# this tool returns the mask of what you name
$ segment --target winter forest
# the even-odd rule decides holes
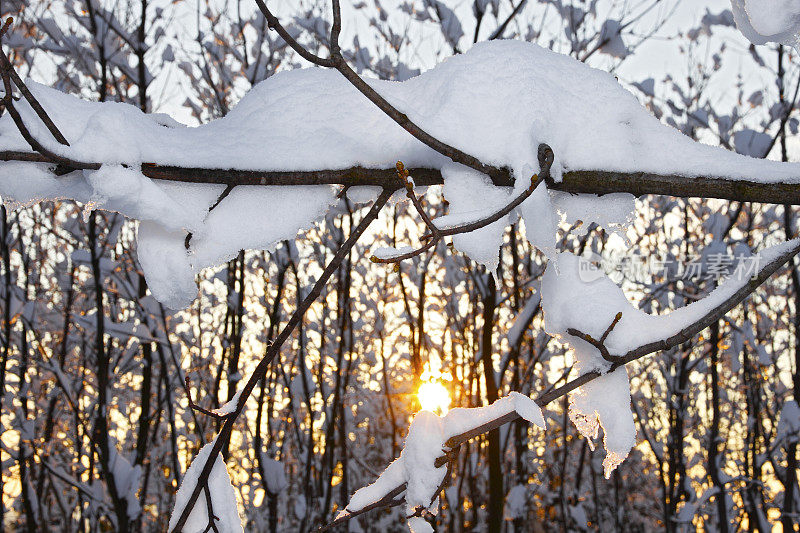
[[[291,532],[800,531],[800,259],[800,70],[800,0],[3,0],[0,4],[0,444],[1,532]]]

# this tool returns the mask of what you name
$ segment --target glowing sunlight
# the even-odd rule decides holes
[[[418,399],[423,410],[427,410],[441,416],[446,414],[449,409],[451,401],[449,389],[445,386],[444,381],[451,381],[451,376],[441,372],[441,365],[438,360],[433,364],[427,362],[421,375],[421,384],[418,391]]]

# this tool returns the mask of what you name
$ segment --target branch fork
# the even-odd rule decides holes
[[[468,223],[447,228],[439,229],[426,213],[414,191],[414,183],[403,163],[399,160],[396,165],[397,173],[406,190],[406,194],[411,201],[413,206],[424,222],[429,231],[420,237],[420,241],[425,242],[422,246],[406,253],[400,253],[387,257],[378,257],[374,255],[369,259],[374,263],[391,264],[415,257],[432,248],[445,237],[472,232],[492,224],[507,215],[527,199],[543,181],[550,179],[550,173],[554,158],[554,154],[549,145],[543,143],[538,146],[538,158],[541,172],[532,176],[528,188],[499,210],[484,218]]]
[[[618,312],[611,323],[599,339],[596,339],[590,335],[574,328],[568,328],[566,332],[573,336],[581,339],[595,347],[600,353],[605,360],[613,365],[625,364],[625,357],[611,354],[605,344],[607,338],[622,318],[622,312]]]
[[[189,407],[193,410],[196,411],[220,421],[223,421],[230,417],[233,413],[221,414],[214,411],[203,408],[194,402],[190,389],[190,379],[188,375],[186,375],[184,385]]]
[[[208,533],[210,530],[214,533],[219,533],[219,530],[215,522],[221,519],[214,514],[213,506],[211,498],[211,493],[207,480],[203,487],[205,496],[209,523],[203,533]]]

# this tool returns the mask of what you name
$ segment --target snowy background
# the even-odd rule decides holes
[[[46,148],[75,160],[104,163],[100,169],[54,178],[46,164],[7,162],[0,167],[3,210],[3,520],[86,528],[160,529],[182,509],[219,424],[188,406],[187,395],[222,417],[235,408],[239,391],[272,339],[361,215],[371,191],[351,191],[342,199],[335,187],[236,188],[210,212],[224,186],[170,185],[151,181],[135,170],[141,162],[273,170],[392,166],[394,160],[440,169],[446,183],[423,198],[439,228],[485,216],[520,192],[539,169],[535,147],[545,141],[555,150],[554,179],[569,170],[647,171],[787,183],[800,179],[792,160],[795,151],[797,63],[786,28],[755,18],[749,38],[765,46],[751,47],[737,30],[727,2],[533,2],[510,20],[502,35],[539,44],[484,42],[513,9],[502,2],[450,5],[438,1],[344,5],[346,57],[362,75],[400,81],[370,83],[428,131],[492,164],[509,166],[518,180],[512,192],[494,187],[473,171],[448,162],[405,134],[331,71],[293,69],[302,65],[246,3],[105,4],[72,2],[7,7],[18,19],[5,43],[32,89],[71,141],[68,148],[43,139]],[[404,505],[348,522],[350,530],[407,528],[424,532],[431,527],[521,531],[545,529],[654,529],[664,524],[745,527],[794,517],[798,373],[794,303],[800,294],[797,272],[783,273],[705,332],[664,354],[612,371],[542,412],[529,400],[569,375],[610,369],[598,350],[569,336],[572,327],[599,337],[620,310],[623,316],[607,343],[616,354],[676,332],[745,283],[735,275],[718,288],[710,267],[719,254],[765,262],[796,245],[794,212],[779,206],[653,197],[581,201],[538,189],[507,218],[391,270],[365,259],[414,243],[421,230],[408,203],[395,199],[329,284],[255,391],[210,474],[211,501],[227,530],[306,530],[360,509],[406,482]],[[660,272],[643,280],[602,278],[590,285],[578,279],[578,255],[660,256],[701,264],[695,277]],[[275,10],[302,41],[322,54],[328,5],[284,3]],[[523,418],[460,448],[451,470],[433,465],[444,443],[468,421],[516,412]],[[425,379],[445,387],[451,413],[419,411],[419,384]],[[0,120],[0,150],[27,149],[7,113]],[[185,528],[204,531],[207,502],[202,495]],[[454,480],[439,500],[433,497],[447,475]],[[36,124],[32,109],[18,103],[26,122]],[[46,128],[34,126],[33,135],[46,140]]]

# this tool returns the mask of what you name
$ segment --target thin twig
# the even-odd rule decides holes
[[[619,312],[605,331],[599,340],[594,338],[590,335],[574,328],[568,328],[566,333],[581,339],[595,347],[606,361],[614,364],[623,362],[624,358],[620,356],[611,355],[605,344],[605,340],[622,318],[622,313]]]
[[[434,237],[439,237],[440,233],[438,229],[425,211],[419,199],[414,191],[414,184],[409,176],[409,172],[401,161],[396,162],[396,168],[398,172],[398,176],[403,183],[406,190],[406,194],[412,203],[425,224],[429,229]]]
[[[258,7],[267,20],[268,29],[275,29],[284,41],[303,58],[316,65],[324,67],[334,67],[332,59],[325,59],[311,53],[298,43],[280,23],[278,19],[270,12],[263,0],[255,0]]]
[[[216,521],[219,520],[219,517],[215,516],[211,497],[211,493],[210,488],[207,480],[203,487],[204,489],[205,497],[208,516],[208,524],[206,528],[203,533],[207,533],[212,530],[215,533],[219,533],[219,529],[216,525]]]
[[[505,30],[508,25],[519,12],[524,5],[525,5],[527,0],[520,0],[509,15],[505,20],[492,34],[489,38],[489,40],[494,40],[502,37]]]
[[[327,531],[338,525],[346,522],[351,519],[375,509],[393,507],[402,504],[404,500],[398,497],[406,490],[406,485],[404,484],[395,488],[379,500],[355,512],[348,512],[340,516],[318,529],[319,533]]]
[[[2,101],[20,133],[33,150],[41,154],[48,161],[70,169],[77,169],[96,170],[100,168],[100,163],[83,163],[57,154],[44,147],[33,135],[25,124],[19,112],[14,105],[13,90],[13,84],[17,87],[56,140],[64,146],[70,146],[63,135],[38,101],[32,94],[16,72],[5,52],[0,49],[0,74],[5,92]],[[60,173],[57,168],[56,173]]]
[[[225,414],[221,414],[204,408],[198,405],[193,401],[191,392],[190,387],[190,379],[188,375],[186,375],[184,384],[185,386],[185,391],[188,401],[189,407],[193,410],[216,419],[217,420],[223,421],[230,416],[231,413]]]
[[[28,102],[31,107],[39,117],[57,141],[63,145],[69,146],[68,142],[41,105],[31,92],[13,67],[10,60],[5,54],[5,52],[0,50],[0,68],[7,72],[11,79]],[[8,30],[13,20],[10,16],[6,20],[0,32],[0,40]],[[6,86],[6,97],[10,94],[10,89]]]
[[[413,184],[408,177],[408,173],[401,161],[397,163],[398,174],[406,187],[407,194],[415,208],[431,232],[422,236],[420,240],[426,243],[422,246],[409,252],[383,257],[372,256],[370,260],[375,263],[388,264],[395,263],[415,257],[432,248],[445,236],[449,236],[471,232],[489,225],[499,220],[510,213],[530,196],[540,184],[549,178],[554,156],[552,149],[547,145],[543,143],[538,146],[538,157],[541,170],[539,174],[532,176],[530,186],[502,208],[483,219],[452,227],[442,229],[438,228],[425,212],[413,190]]]
[[[232,432],[235,421],[243,411],[246,402],[256,385],[267,372],[272,362],[279,354],[282,347],[292,334],[311,306],[321,294],[323,287],[340,266],[360,237],[377,217],[392,195],[393,189],[384,189],[375,201],[370,209],[351,233],[347,239],[338,249],[312,288],[299,305],[260,361],[243,387],[237,406],[226,418],[220,431],[215,440],[209,457],[200,473],[196,484],[172,532],[177,533],[181,532],[202,489],[202,485],[206,483],[213,468],[213,461]]]
[[[13,22],[13,17],[8,17],[5,21],[3,25],[0,29],[0,40],[5,35]]]
[[[231,193],[234,188],[235,188],[236,184],[228,184],[225,188],[220,194],[214,204],[209,207],[207,212],[206,217]],[[185,248],[187,251],[190,249],[191,241],[193,237],[193,232],[188,232],[185,238],[184,243]]]
[[[334,68],[340,72],[351,84],[394,121],[417,139],[434,150],[455,162],[472,168],[489,176],[493,180],[502,179],[507,175],[507,171],[498,167],[485,164],[477,158],[441,141],[428,133],[411,120],[403,113],[393,106],[356,73],[349,65],[341,53],[338,41],[341,28],[341,19],[339,1],[333,0],[333,21],[329,46],[330,58],[322,58],[311,53],[290,36],[287,30],[282,26],[280,22],[269,10],[263,0],[255,0],[258,7],[267,19],[269,27],[276,29],[281,37],[302,57],[318,66]]]

